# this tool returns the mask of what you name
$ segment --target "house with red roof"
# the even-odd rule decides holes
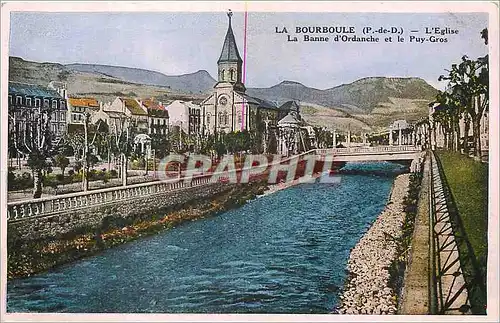
[[[167,110],[161,102],[156,102],[153,98],[150,98],[139,101],[142,106],[147,112],[148,118],[148,134],[151,135],[151,134],[168,135],[169,129],[169,114]]]

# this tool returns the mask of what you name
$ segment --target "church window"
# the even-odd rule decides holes
[[[219,123],[222,124],[224,120],[224,116],[222,112],[219,112]]]
[[[207,124],[210,124],[210,121],[211,115],[212,114],[208,113],[206,119]]]
[[[223,82],[224,78],[225,71],[223,68],[220,72],[220,78]]]
[[[230,69],[230,79],[231,81],[235,81],[235,76],[234,69]]]
[[[22,97],[21,96],[17,96],[16,99],[16,103],[17,105],[21,105],[22,103]]]
[[[224,117],[224,124],[226,124],[227,126],[228,122],[228,114],[229,113],[225,112]]]
[[[241,113],[238,113],[238,124],[241,124],[242,120],[242,116]]]

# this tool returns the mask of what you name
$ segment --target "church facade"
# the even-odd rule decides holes
[[[231,24],[232,13],[228,12],[229,21],[228,28],[225,38],[220,56],[217,62],[218,66],[218,80],[211,94],[201,103],[203,118],[204,134],[225,133],[247,130],[250,131],[262,131],[266,120],[271,127],[277,125],[279,109],[276,105],[268,101],[246,95],[246,89],[242,79],[243,68],[242,70],[243,61],[238,50]]]

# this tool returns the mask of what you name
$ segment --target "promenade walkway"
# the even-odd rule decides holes
[[[434,153],[430,152],[427,156],[424,168],[424,177],[422,183],[418,213],[416,218],[410,259],[407,269],[400,307],[400,314],[471,314],[467,288],[460,262],[460,257],[448,205],[449,201]]]

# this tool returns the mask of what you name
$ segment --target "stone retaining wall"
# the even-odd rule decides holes
[[[370,228],[351,251],[348,263],[349,278],[341,296],[341,304],[338,310],[339,314],[370,314],[374,315],[387,314],[395,314],[397,309],[396,295],[388,285],[390,277],[389,267],[397,255],[397,244],[396,239],[401,236],[401,229],[405,216],[403,201],[408,192],[409,180],[409,174],[402,174],[395,179],[389,202],[384,210],[375,221]]]
[[[124,201],[120,201],[94,206],[68,210],[52,216],[33,218],[28,218],[8,224],[8,232],[15,232],[16,238],[20,239],[33,240],[55,237],[83,228],[96,228],[100,227],[104,218],[111,216],[125,219],[134,218],[144,215],[151,215],[155,213],[161,212],[162,209],[171,208],[196,200],[208,198],[233,188],[236,184],[226,184],[219,183],[171,191],[143,197],[138,197]]]

